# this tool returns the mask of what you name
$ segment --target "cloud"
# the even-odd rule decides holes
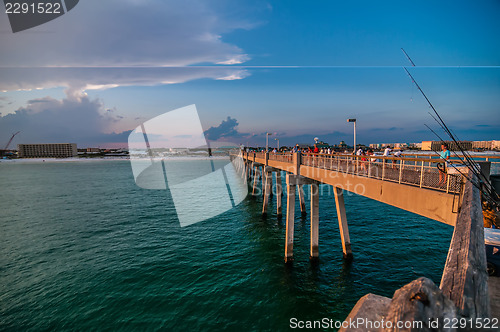
[[[106,112],[104,107],[99,99],[90,100],[87,96],[77,100],[66,99],[58,100],[48,97],[32,100],[27,106],[20,108],[13,113],[0,117],[0,141],[7,141],[11,132],[18,131],[22,132],[16,137],[16,144],[23,143],[34,143],[45,142],[49,143],[68,142],[75,142],[81,145],[92,145],[112,143],[122,143],[126,144],[129,131],[118,133],[107,132],[107,128],[121,120],[110,112]]]
[[[165,67],[161,68],[0,68],[0,91],[29,90],[59,87],[66,88],[66,95],[72,99],[78,99],[86,94],[82,93],[87,90],[94,90],[105,89],[120,86],[150,86],[162,84],[175,84],[203,78],[220,79],[226,80],[231,79],[242,79],[250,74],[245,70],[227,67],[188,67],[176,68]]]
[[[228,64],[241,63],[249,58],[239,47],[222,41],[221,35],[236,29],[247,29],[253,25],[247,19],[231,20],[229,5],[202,0],[153,0],[149,1],[97,0],[81,1],[74,10],[56,20],[21,33],[2,35],[2,58],[0,62],[2,66],[90,66],[183,66],[202,63],[224,63]],[[0,26],[4,30],[9,30],[8,21],[4,19]]]
[[[237,120],[228,116],[227,119],[222,121],[221,124],[215,127],[211,127],[205,131],[205,135],[208,140],[214,140],[212,141],[218,140],[222,138],[233,138],[241,135],[237,130],[238,122]]]
[[[256,25],[246,18],[262,4],[240,4],[240,11],[247,15],[234,15],[234,6],[230,1],[182,0],[148,0],[144,1],[116,0],[101,1],[95,0],[81,1],[75,9],[59,18],[35,28],[18,33],[2,33],[1,78],[0,91],[62,87],[66,87],[68,96],[76,99],[81,97],[84,90],[106,89],[126,85],[148,85],[180,83],[201,78],[229,80],[242,79],[250,74],[245,70],[228,67],[219,68],[201,67],[179,68],[199,64],[240,64],[249,59],[248,55],[236,45],[224,42],[221,36],[237,29],[250,29]],[[1,20],[0,30],[6,31],[10,30],[7,20]]]

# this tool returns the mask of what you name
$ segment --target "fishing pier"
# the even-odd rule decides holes
[[[350,239],[343,194],[345,190],[400,208],[455,227],[440,286],[426,278],[419,278],[396,291],[392,299],[372,294],[361,297],[348,318],[354,320],[358,318],[392,321],[429,321],[436,318],[442,323],[447,319],[463,319],[490,318],[490,309],[488,292],[481,197],[480,190],[459,173],[442,175],[435,165],[445,161],[428,157],[412,156],[408,157],[358,156],[343,154],[241,152],[231,157],[240,161],[235,164],[238,171],[251,187],[252,195],[263,195],[262,215],[267,215],[270,199],[275,198],[278,218],[283,214],[282,198],[283,194],[282,175],[286,177],[286,228],[284,258],[286,263],[293,262],[294,223],[296,199],[298,195],[301,213],[306,214],[306,200],[303,186],[310,186],[310,260],[319,258],[319,185],[331,185],[334,194],[344,259],[351,260],[354,256]],[[490,161],[478,162],[484,175],[489,177]],[[340,331],[368,331],[365,329],[347,329]],[[382,331],[411,331],[393,328]],[[273,177],[275,181],[273,192]]]

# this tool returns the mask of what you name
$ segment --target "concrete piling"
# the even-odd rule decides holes
[[[347,222],[345,205],[344,201],[344,197],[342,188],[336,187],[335,186],[334,191],[335,199],[339,226],[344,258],[351,261],[353,257],[352,252]]]
[[[295,205],[296,185],[294,181],[290,181],[290,177],[295,177],[292,175],[287,175],[287,206],[286,227],[286,231],[285,256],[285,262],[289,263],[293,261],[293,251],[294,229]]]
[[[299,198],[301,213],[303,216],[306,215],[307,211],[306,213],[305,196],[304,190],[302,184],[299,184],[298,187]]]
[[[279,170],[277,170],[276,175],[276,186],[275,184],[276,190],[277,210],[277,216],[280,217],[282,216],[282,195],[283,191],[281,177],[281,171]]]
[[[318,251],[319,241],[319,187],[317,183],[312,183],[310,189],[310,197],[311,195],[310,206],[310,260],[318,259],[319,255],[319,249]]]
[[[272,182],[272,168],[267,166],[263,167],[264,171],[263,172],[263,185],[264,189],[263,194],[263,202],[262,215],[265,216],[267,215],[267,210],[271,192],[272,188],[271,186]]]

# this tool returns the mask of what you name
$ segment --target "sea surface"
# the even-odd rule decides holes
[[[235,207],[220,215],[186,227],[180,227],[173,201],[168,190],[147,190],[136,186],[129,161],[96,160],[87,162],[57,163],[0,163],[0,331],[30,330],[35,331],[113,330],[130,331],[156,330],[175,331],[281,331],[289,329],[290,319],[311,320],[326,318],[342,321],[346,317],[359,298],[370,293],[391,297],[396,289],[421,276],[427,277],[439,284],[453,230],[450,226],[356,195],[346,193],[345,199],[354,259],[351,264],[343,261],[334,197],[328,186],[323,185],[320,200],[320,258],[316,265],[309,261],[309,219],[296,212],[294,253],[295,259],[292,265],[284,265],[285,219],[276,218],[274,196],[266,220],[261,217],[262,199],[249,196]],[[186,161],[181,167],[185,172],[193,161]],[[196,205],[198,197],[192,197]]]

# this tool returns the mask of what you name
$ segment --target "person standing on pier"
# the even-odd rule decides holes
[[[443,185],[446,183],[447,179],[447,168],[449,165],[450,152],[446,143],[441,144],[442,151],[440,154],[440,158],[446,161],[443,169],[438,168],[439,170],[439,185]]]
[[[387,157],[388,156],[389,156],[391,151],[392,151],[390,147],[391,146],[387,146],[384,151],[383,156]]]

